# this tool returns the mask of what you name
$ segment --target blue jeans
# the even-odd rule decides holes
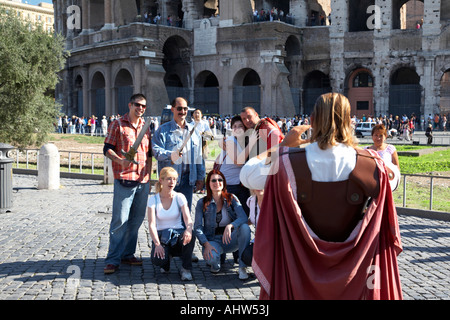
[[[251,236],[250,226],[244,222],[237,230],[233,230],[231,236],[231,240],[229,244],[222,243],[222,235],[215,235],[213,240],[209,241],[209,242],[218,252],[212,251],[213,257],[207,262],[215,269],[220,269],[220,258],[222,253],[226,253],[233,252],[239,249],[239,267],[246,267],[247,265],[242,261],[241,256],[242,253],[249,244]]]
[[[138,233],[140,227],[145,217],[148,197],[149,193],[149,183],[139,184],[134,187],[126,187],[121,185],[118,179],[114,179],[114,190],[112,216],[110,227],[110,240],[108,254],[105,260],[105,264],[119,265],[121,259],[133,258],[136,248]]]

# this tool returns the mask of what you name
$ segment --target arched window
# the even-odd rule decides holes
[[[371,75],[369,73],[365,72],[360,72],[360,73],[356,75],[353,81],[353,87],[357,88],[362,87],[373,87],[373,79]]]

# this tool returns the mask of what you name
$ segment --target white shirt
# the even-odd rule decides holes
[[[160,198],[159,193],[155,195],[150,196],[148,200],[148,207],[156,210],[155,214],[156,220],[156,226],[157,230],[162,230],[171,228],[174,229],[179,229],[183,228],[182,221],[181,207],[187,204],[187,200],[185,196],[181,193],[175,192],[175,196],[172,200],[171,206],[167,210],[163,208]]]
[[[197,134],[201,135],[202,133],[207,131],[211,132],[211,129],[209,125],[208,121],[204,120],[201,119],[195,130]],[[194,121],[192,123],[194,126],[196,122]]]
[[[306,157],[309,169],[310,169],[313,181],[324,182],[331,182],[347,180],[350,174],[355,167],[356,163],[356,152],[353,147],[350,147],[343,144],[339,144],[325,150],[319,149],[317,142],[315,142],[305,147]]]
[[[235,164],[229,155],[229,152],[226,152],[226,157],[225,155],[223,149],[220,155],[220,161],[224,160],[220,169],[220,170],[224,175],[228,186],[229,185],[239,185],[241,182],[239,177],[242,166]],[[227,136],[226,142],[232,141],[238,147],[232,151],[238,154],[242,153],[242,148],[234,136]]]

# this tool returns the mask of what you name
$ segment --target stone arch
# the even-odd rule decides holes
[[[442,75],[440,81],[440,98],[439,105],[441,113],[442,114],[446,114],[446,115],[450,114],[450,66]]]
[[[233,79],[233,113],[239,113],[243,107],[250,106],[254,108],[256,112],[260,113],[261,109],[261,79],[258,73],[253,69],[249,68],[245,68],[238,71],[235,75]]]
[[[400,66],[397,68],[392,70],[390,78],[389,101],[389,113],[395,115],[401,116],[404,114],[409,118],[413,113],[417,118],[421,113],[422,89],[420,83],[420,77],[413,67],[405,66]]]
[[[114,81],[113,85],[114,89],[115,106],[115,110],[117,110],[118,114],[123,115],[129,111],[128,105],[129,99],[134,92],[134,83],[132,73],[126,68],[120,68],[116,73],[114,77]]]
[[[417,2],[420,1],[423,5],[423,0],[392,0],[392,29],[402,29],[402,15],[404,15],[405,9],[407,7],[402,7],[406,4],[408,6],[407,2],[408,3],[413,4],[413,2]],[[420,19],[423,19],[423,8],[422,11],[422,18]],[[404,18],[406,19],[406,15]],[[406,29],[406,25],[405,23],[405,27]]]
[[[284,60],[284,63],[290,74],[287,77],[289,84],[296,113],[299,113],[300,109],[301,99],[301,93],[300,75],[299,75],[301,67],[301,46],[300,41],[295,35],[290,35],[286,40],[284,47],[285,49],[286,56]]]
[[[195,107],[201,109],[204,114],[219,114],[220,110],[219,99],[219,83],[218,79],[215,74],[211,71],[207,70],[202,70],[196,77],[194,83],[194,101]]]
[[[106,82],[103,70],[96,70],[92,74],[90,85],[90,109],[89,116],[94,115],[98,118],[105,114],[105,86]]]
[[[351,105],[352,115],[356,115],[358,118],[362,118],[363,115],[375,115],[374,105],[373,100],[373,96],[374,78],[372,72],[368,69],[361,67],[359,67],[354,69],[348,74],[346,84],[347,90],[347,96]]]
[[[76,74],[74,78],[73,91],[73,107],[76,111],[78,117],[79,116],[80,117],[84,115],[83,108],[83,83],[84,79],[83,78],[80,74]]]
[[[190,53],[191,55],[189,44],[183,37],[176,35],[168,38],[164,43],[162,51],[164,56],[163,61],[163,67],[165,71],[164,81],[170,102],[176,97],[181,96],[191,101],[189,92],[190,66]]]
[[[303,84],[303,113],[310,115],[313,110],[314,105],[318,97],[322,94],[333,91],[332,90],[329,76],[318,70],[316,70],[311,72],[306,75]]]
[[[349,29],[348,27],[349,32],[368,31],[370,30],[367,25],[367,21],[373,13],[372,12],[368,13],[367,12],[368,7],[375,5],[375,0],[350,0],[348,3],[348,19]]]

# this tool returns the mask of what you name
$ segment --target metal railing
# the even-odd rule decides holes
[[[68,167],[68,173],[75,173],[74,167],[78,167],[78,173],[83,173],[83,169],[90,168],[90,173],[84,173],[89,174],[96,174],[94,169],[99,169],[105,171],[104,164],[104,155],[101,153],[88,152],[72,151],[68,151],[60,150],[60,166]],[[39,149],[26,149],[22,151],[15,150],[15,168],[20,168],[19,164],[25,163],[25,168],[29,170],[37,170],[38,166],[39,156]],[[36,169],[30,169],[31,165],[36,165]]]
[[[60,166],[64,166],[68,168],[68,173],[83,173],[83,168],[90,167],[90,173],[84,172],[87,175],[103,175],[107,174],[106,168],[107,164],[102,153],[71,151],[60,151]],[[403,183],[402,189],[402,207],[406,207],[406,201],[407,185],[408,181],[407,177],[424,178],[430,179],[429,190],[429,210],[431,211],[433,207],[433,199],[434,179],[450,179],[448,176],[425,175],[421,174],[401,174]],[[20,163],[25,163],[25,168],[29,170],[37,172],[39,155],[39,149],[27,149],[22,151],[15,150],[16,154],[16,168],[19,168]],[[36,165],[36,169],[30,169],[30,165]],[[100,169],[100,173],[95,174],[95,169]],[[206,162],[212,162],[215,160],[207,159]],[[75,172],[72,167],[78,167]]]
[[[429,210],[432,211],[433,205],[433,197],[434,179],[450,179],[450,177],[446,176],[425,175],[417,174],[402,174],[403,184],[403,192],[402,207],[406,207],[406,195],[407,177],[417,177],[428,178],[430,179],[429,198]]]

